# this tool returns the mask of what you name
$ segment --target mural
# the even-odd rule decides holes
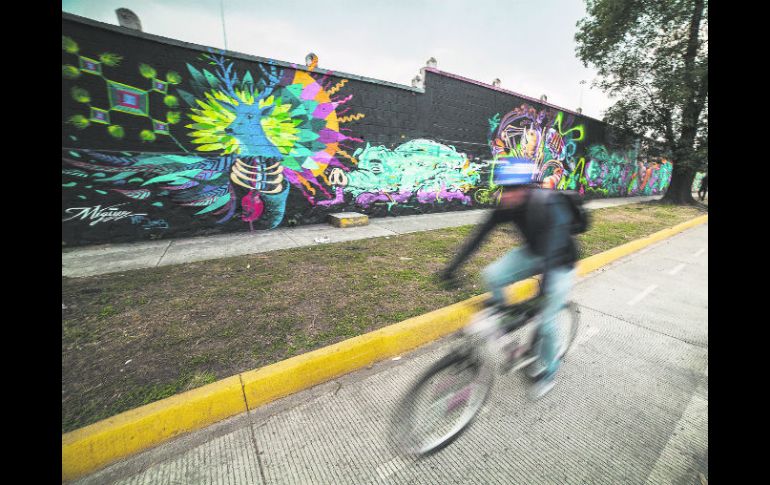
[[[499,113],[489,120],[490,135],[489,144],[492,152],[493,164],[489,179],[489,189],[477,192],[477,201],[484,203],[494,203],[498,201],[501,188],[495,186],[493,181],[494,165],[508,160],[523,159],[535,163],[537,170],[534,174],[544,187],[552,189],[580,189],[582,194],[585,184],[581,178],[584,160],[576,157],[579,142],[585,140],[585,129],[582,124],[576,125],[572,115],[565,118],[564,113],[545,109],[539,110],[529,105],[524,104],[501,117]]]
[[[640,160],[635,150],[630,150],[626,152],[610,152],[606,147],[599,145],[594,145],[588,148],[588,160],[585,170],[585,181],[591,191],[606,196],[627,196],[654,195],[663,193],[670,183],[672,172],[671,163],[664,159],[647,161]]]
[[[706,174],[704,173],[706,172],[697,172],[693,180],[693,183],[691,189],[692,192],[698,192],[700,189],[700,185],[701,181]]]
[[[226,57],[223,52],[209,48],[206,52],[144,39],[63,18],[62,55],[63,98],[62,173],[62,219],[64,244],[83,244],[272,229],[278,226],[322,222],[327,213],[352,210],[374,215],[419,213],[497,204],[502,189],[493,184],[495,166],[509,158],[533,161],[543,188],[574,191],[593,196],[649,195],[665,191],[671,178],[671,165],[665,160],[643,160],[636,152],[604,135],[601,122],[553,109],[524,103],[504,114],[468,108],[460,99],[468,88],[467,80],[454,80],[444,72],[442,82],[428,85],[437,92],[433,103],[421,103],[419,93],[370,80],[349,81],[319,68],[316,56],[303,68],[273,61],[255,62]],[[489,123],[487,139],[468,139],[469,126]],[[479,87],[478,96],[496,95]],[[98,45],[112,46],[107,52]]]
[[[332,184],[337,186],[337,196],[335,200],[322,202],[319,204],[330,205],[344,202],[344,194],[350,194],[357,205],[366,209],[376,202],[386,202],[389,208],[400,203],[406,203],[415,200],[420,204],[440,203],[446,201],[457,200],[466,205],[471,204],[472,200],[468,193],[478,185],[481,177],[480,170],[487,163],[472,163],[465,154],[460,153],[453,147],[429,140],[417,139],[404,143],[392,150],[382,146],[366,146],[355,151],[353,155],[357,161],[357,167],[348,174],[338,167],[332,170],[329,178]]]
[[[493,165],[489,180],[489,187],[476,193],[477,201],[484,203],[496,203],[502,188],[495,186],[493,181],[494,165],[507,160],[523,159],[536,163],[536,170],[533,175],[543,188],[557,190],[575,190],[584,195],[589,194],[604,196],[650,195],[662,193],[668,186],[671,176],[671,163],[663,159],[646,162],[639,159],[636,149],[620,152],[612,152],[602,145],[591,145],[585,149],[586,129],[584,125],[575,123],[573,115],[565,118],[564,112],[536,108],[524,104],[502,117],[498,114],[489,120],[490,134],[489,144],[492,152]]]
[[[191,81],[182,88],[180,75],[167,76],[174,81],[177,94],[189,108],[187,116],[192,122],[186,126],[194,152],[179,144],[183,153],[107,153],[89,150],[71,150],[62,157],[69,168],[62,170],[66,189],[100,187],[96,191],[104,196],[108,190],[136,200],[160,197],[170,199],[175,205],[199,208],[195,215],[213,214],[220,216],[216,223],[228,222],[238,212],[253,230],[255,221],[265,228],[276,228],[284,218],[288,193],[293,185],[313,206],[318,198],[327,199],[332,197],[318,178],[329,184],[324,173],[328,167],[348,168],[339,159],[347,155],[344,143],[362,141],[342,133],[340,124],[364,116],[360,113],[345,117],[341,116],[346,110],[337,111],[352,97],[334,96],[347,81],[342,81],[333,86],[324,83],[329,75],[316,79],[311,72],[258,66],[262,74],[257,81],[250,71],[237,73],[233,63],[212,51],[200,59],[214,67],[213,72],[187,64]],[[109,120],[110,111],[119,111],[149,118],[162,133],[172,137],[167,123],[162,126],[148,115],[149,93],[121,84],[108,109],[92,110],[92,117]],[[65,37],[62,44],[66,52],[78,52],[75,41]],[[64,66],[65,78],[77,79],[73,66]],[[103,74],[91,63],[86,72]],[[88,128],[90,121],[75,124],[80,129]],[[100,58],[120,59],[117,54]],[[116,67],[120,63],[112,62],[109,67]],[[155,139],[146,134],[147,142]],[[119,84],[108,80],[108,86]],[[161,83],[153,77],[153,85]],[[127,112],[126,103],[133,103]]]

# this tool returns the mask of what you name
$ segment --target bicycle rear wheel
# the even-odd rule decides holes
[[[404,454],[418,457],[431,454],[443,448],[459,436],[473,420],[485,402],[493,383],[494,374],[491,362],[481,355],[482,350],[477,348],[455,350],[433,364],[416,382],[406,395],[394,416],[394,430],[397,445]]]

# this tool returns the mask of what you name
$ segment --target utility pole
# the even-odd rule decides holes
[[[221,18],[223,31],[224,43],[224,48],[226,51],[228,50],[227,43],[226,29],[225,25],[224,8],[224,0],[220,0],[221,14]]]
[[[580,80],[579,83],[581,87],[580,90],[580,95],[578,108],[581,109],[581,113],[582,111],[582,105],[583,91],[583,87],[586,83],[586,80]]]

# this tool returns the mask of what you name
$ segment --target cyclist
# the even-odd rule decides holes
[[[448,267],[439,273],[439,277],[446,282],[452,282],[457,269],[479,246],[487,234],[500,224],[513,223],[524,238],[525,244],[512,250],[484,269],[483,276],[486,284],[492,291],[491,305],[498,311],[505,304],[504,289],[507,285],[540,273],[544,274],[541,286],[545,301],[536,340],[531,351],[539,357],[526,369],[526,373],[533,381],[527,393],[531,399],[538,399],[553,388],[555,373],[559,367],[556,316],[567,297],[573,283],[577,251],[572,236],[573,210],[569,198],[560,192],[540,188],[536,181],[536,165],[528,159],[505,159],[495,167],[494,183],[503,187],[499,205],[466,242]],[[513,351],[507,366],[512,367]]]
[[[701,179],[698,194],[700,201],[704,201],[706,194],[708,190],[708,176],[707,174]]]

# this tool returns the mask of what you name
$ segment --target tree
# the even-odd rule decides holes
[[[594,83],[614,98],[620,99],[604,114],[605,121],[620,128],[654,139],[664,144],[673,164],[672,179],[663,200],[676,204],[694,203],[690,189],[696,172],[708,166],[708,0],[586,0],[587,16],[577,22],[577,55],[586,67],[593,64],[601,78]]]

